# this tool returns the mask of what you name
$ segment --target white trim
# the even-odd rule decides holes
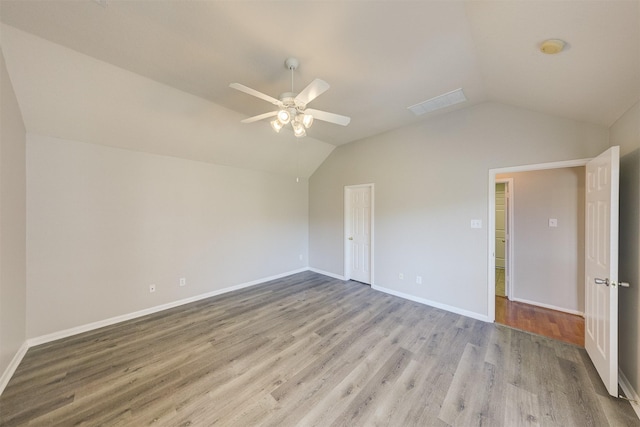
[[[344,281],[346,281],[345,277],[341,275],[336,274],[319,269],[309,267],[308,270],[313,272]]]
[[[488,317],[478,313],[469,311],[445,304],[407,294],[380,286],[372,285],[372,289],[412,301],[461,315],[485,322],[490,322]]]
[[[512,301],[524,303],[544,308],[579,316],[584,317],[584,312],[581,311],[568,309],[552,305],[524,299],[518,298],[511,298]]]
[[[488,269],[487,274],[488,278],[487,289],[487,304],[488,310],[487,315],[488,321],[495,322],[495,189],[496,175],[500,174],[532,171],[585,166],[591,159],[578,159],[572,160],[546,163],[517,166],[489,169],[488,190],[489,197],[488,206]]]
[[[535,164],[532,164],[492,169],[489,171],[499,171],[495,174],[498,174],[524,172],[564,168],[581,167],[586,165],[593,158],[587,158],[585,159],[580,159],[564,161]]]
[[[349,254],[349,247],[347,237],[347,231],[349,227],[348,220],[348,215],[347,211],[348,207],[348,190],[359,188],[370,188],[371,205],[370,232],[371,236],[370,249],[370,258],[369,262],[370,268],[370,285],[373,286],[375,282],[374,279],[374,270],[375,234],[375,183],[365,183],[367,184],[345,185],[343,191],[343,238],[344,242],[343,247],[343,266],[344,276],[341,280],[350,280],[351,278]]]
[[[93,330],[151,314],[207,298],[230,292],[244,288],[253,286],[301,272],[308,271],[307,267],[251,281],[183,299],[156,306],[130,313],[110,318],[71,328],[45,335],[29,339],[27,341],[28,346],[31,347]]]
[[[640,397],[637,391],[633,388],[628,380],[624,374],[622,370],[618,369],[618,380],[620,387],[624,393],[627,398],[636,402],[629,402],[640,420]]]
[[[1,396],[5,388],[21,362],[26,353],[29,348],[27,341],[25,341],[18,350],[9,364],[5,370],[0,377],[0,394]]]

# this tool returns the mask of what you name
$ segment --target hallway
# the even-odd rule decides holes
[[[530,332],[569,343],[584,347],[584,318],[580,316],[544,308],[519,302],[511,301],[504,297],[496,296],[495,300],[496,314],[496,323],[504,324],[513,328]]]

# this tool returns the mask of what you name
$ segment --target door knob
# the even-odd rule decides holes
[[[609,282],[610,283],[608,278],[604,279],[596,278],[594,278],[594,282],[597,284],[603,284],[607,286],[609,286]]]
[[[347,239],[349,240],[353,240],[353,237],[352,236]]]
[[[625,287],[627,288],[629,287],[629,283],[627,282],[619,282],[619,286],[621,287]]]

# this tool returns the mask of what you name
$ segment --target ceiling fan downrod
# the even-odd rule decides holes
[[[291,71],[291,91],[293,94],[294,90],[294,71],[298,68],[299,64],[299,63],[298,59],[291,57],[285,60],[285,67]]]

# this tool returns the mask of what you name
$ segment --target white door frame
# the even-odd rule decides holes
[[[348,196],[349,190],[360,188],[370,188],[371,198],[370,236],[371,236],[369,259],[370,271],[370,284],[373,288],[375,282],[374,277],[374,258],[375,224],[375,211],[374,206],[375,204],[374,183],[368,183],[366,184],[350,185],[344,186],[343,227],[343,252],[344,256],[343,261],[344,280],[351,280],[350,255],[350,247],[347,232],[349,228],[348,222],[349,220],[349,216],[348,207],[349,209]]]
[[[508,206],[506,222],[505,233],[508,237],[507,240],[508,244],[505,253],[505,292],[507,299],[509,299],[513,289],[513,250],[514,218],[514,182],[513,178],[504,178],[502,179],[496,179],[494,183],[504,183],[507,185],[508,193],[508,204],[504,203]],[[495,192],[494,194],[494,213],[495,211]],[[494,241],[495,239],[495,221],[494,223]],[[495,256],[494,258],[494,267],[495,265]],[[495,277],[494,279],[494,288],[495,286]]]
[[[487,317],[489,322],[495,322],[495,221],[495,193],[496,175],[500,174],[564,168],[579,167],[585,166],[590,159],[579,159],[564,161],[536,164],[490,169],[488,187],[489,193],[488,216],[488,299],[488,310]],[[515,242],[512,236],[511,244],[511,248],[515,247]]]

